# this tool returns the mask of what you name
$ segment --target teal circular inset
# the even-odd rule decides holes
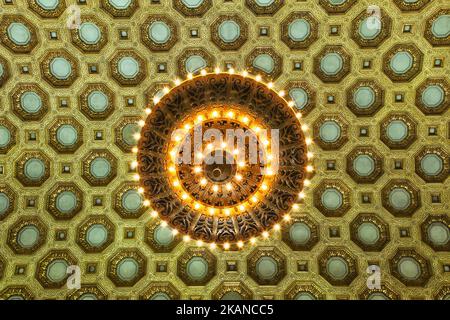
[[[450,34],[450,15],[441,15],[433,22],[432,27],[431,29],[434,36],[438,38],[445,38],[449,36]]]
[[[427,233],[429,238],[433,244],[438,245],[446,245],[450,239],[450,234],[448,226],[441,222],[434,222],[429,225],[427,229]]]
[[[445,93],[443,89],[440,86],[436,85],[429,85],[422,93],[421,99],[424,105],[429,108],[434,108],[438,107],[444,102],[445,98]]]
[[[337,189],[333,188],[329,188],[324,191],[321,197],[321,200],[324,207],[329,210],[336,210],[342,206],[343,201],[343,197],[341,193]]]
[[[4,67],[2,63],[0,63],[0,77],[2,77],[4,73]]]
[[[45,165],[43,161],[39,159],[38,159],[33,158],[28,160],[25,164],[24,169],[24,173],[30,180],[34,180],[35,181],[40,179],[44,176],[45,172]]]
[[[184,5],[189,8],[197,8],[205,1],[203,0],[181,0]]]
[[[124,258],[118,263],[117,268],[117,274],[120,279],[124,281],[129,281],[135,279],[138,274],[139,270],[139,266],[137,261],[133,258]]]
[[[354,99],[354,102],[358,108],[365,109],[371,107],[372,105],[375,101],[375,94],[374,90],[370,87],[360,87],[355,91],[353,99]]]
[[[55,57],[50,63],[50,71],[53,76],[59,80],[64,80],[68,79],[72,72],[72,67],[69,61],[66,59],[62,57]]]
[[[86,236],[86,240],[91,246],[95,247],[99,247],[103,245],[107,240],[108,236],[108,231],[104,225],[100,224],[95,224],[91,226],[87,229]]]
[[[79,300],[98,300],[97,296],[95,294],[89,293],[84,293],[86,294],[82,294],[79,298]]]
[[[273,0],[255,0],[257,4],[258,5],[264,7],[269,6],[275,1]]]
[[[320,126],[319,133],[321,140],[327,143],[331,143],[335,142],[340,138],[341,134],[341,128],[337,122],[330,120],[331,121],[326,121]]]
[[[123,10],[127,9],[131,4],[132,0],[108,0],[111,5],[116,9]]]
[[[151,300],[171,300],[169,296],[166,293],[162,292],[157,292],[159,293],[155,293],[150,299]]]
[[[0,215],[4,214],[9,208],[10,203],[9,199],[7,195],[3,193],[0,193]]]
[[[308,95],[306,91],[304,89],[300,88],[294,88],[289,91],[289,94],[291,98],[294,102],[295,103],[295,107],[300,110],[304,108],[308,102]]]
[[[17,237],[17,241],[22,248],[32,248],[39,241],[39,237],[40,233],[37,227],[33,225],[29,225],[24,227],[18,232]]]
[[[308,242],[311,236],[311,231],[309,226],[304,223],[300,222],[295,222],[289,229],[289,236],[291,241],[295,244],[300,245],[304,244]]]
[[[404,210],[410,206],[411,202],[411,196],[409,192],[403,188],[396,188],[392,189],[389,195],[389,201],[393,208],[397,210]]]
[[[343,60],[341,56],[337,53],[327,53],[321,60],[320,64],[320,68],[326,75],[333,76],[337,74],[342,70],[343,66]]]
[[[31,40],[31,35],[30,31],[27,26],[22,23],[18,23],[14,22],[8,26],[7,31],[8,37],[11,41],[17,45],[23,46],[29,44]]]
[[[32,91],[27,91],[29,92],[24,92],[20,97],[20,104],[22,109],[28,113],[32,114],[36,113],[40,110],[42,106],[42,102],[41,98],[37,93]]]
[[[340,280],[342,280],[347,276],[348,272],[348,265],[346,261],[343,258],[339,257],[331,257],[327,262],[326,267],[327,273],[335,279]]]
[[[62,213],[67,214],[71,213],[76,207],[77,205],[77,198],[75,194],[71,191],[64,191],[62,192],[57,195],[55,204],[57,209]]]
[[[353,164],[353,168],[356,173],[360,176],[366,177],[371,175],[374,172],[375,168],[375,162],[373,158],[368,155],[359,155],[354,159]]]
[[[367,299],[370,300],[390,300],[384,293],[378,292],[374,292],[376,293],[371,293],[368,297]]]
[[[235,21],[231,20],[226,20],[228,21],[223,21],[219,26],[218,31],[219,37],[225,42],[230,43],[235,41],[239,38],[240,34],[240,27]]]
[[[66,278],[68,265],[67,261],[60,259],[55,259],[48,265],[46,274],[48,279],[52,282],[58,282],[62,281]]]
[[[226,293],[221,297],[221,300],[243,300],[243,297],[237,292],[235,291],[231,291]]]
[[[185,67],[187,72],[190,73],[194,73],[203,69],[207,66],[207,63],[204,58],[198,55],[193,55],[189,57],[188,58],[185,63]]]
[[[24,297],[18,295],[14,295],[7,298],[9,299],[6,300],[16,301],[20,301],[18,300],[22,301],[20,300],[25,300]]]
[[[386,128],[386,132],[387,136],[391,141],[398,142],[404,140],[408,135],[409,130],[408,127],[404,121],[400,120],[394,120],[390,122]]]
[[[201,280],[206,277],[206,276],[208,272],[208,264],[206,260],[202,257],[192,257],[188,262],[186,266],[186,271],[189,277],[194,280]]]
[[[57,129],[56,134],[56,138],[58,142],[64,146],[71,146],[75,144],[77,142],[78,138],[78,133],[77,131],[72,125],[64,124]]]
[[[275,63],[273,59],[270,55],[266,54],[259,54],[253,61],[253,67],[254,67],[263,71],[267,73],[271,73],[275,67]]]
[[[364,222],[358,227],[357,232],[357,236],[360,241],[367,245],[372,245],[376,243],[379,240],[380,236],[380,231],[378,227],[373,223],[369,222]]]
[[[336,6],[344,4],[347,0],[328,0],[328,2],[332,5]]]
[[[376,38],[381,32],[381,28],[379,28],[378,29],[379,25],[381,27],[381,23],[379,24],[377,23],[381,20],[379,20],[374,23],[373,22],[374,17],[369,17],[371,18],[366,18],[361,21],[359,27],[359,33],[361,37],[367,40],[372,40]]]
[[[109,103],[108,98],[108,96],[104,93],[100,91],[92,91],[88,96],[88,107],[93,111],[98,113],[103,112],[107,109]]]
[[[91,22],[85,22],[80,25],[80,26],[78,30],[79,34],[80,37],[83,42],[89,45],[93,45],[98,43],[100,41],[102,34],[101,36],[101,31],[97,25]]]
[[[260,258],[259,258],[256,264],[256,272],[261,279],[268,280],[273,279],[273,277],[277,274],[278,270],[278,264],[272,257],[264,256]]]
[[[122,130],[122,138],[125,143],[130,146],[134,146],[137,145],[137,140],[135,136],[135,134],[140,133],[141,129],[139,125],[135,123],[131,123],[124,126]]]
[[[4,147],[8,145],[10,143],[11,139],[11,133],[7,127],[0,125],[0,147]]]
[[[137,212],[142,206],[143,202],[143,198],[141,194],[136,190],[132,189],[125,192],[122,197],[122,204],[123,208],[129,212]]]
[[[295,20],[289,24],[288,29],[288,33],[290,38],[294,41],[302,41],[306,39],[310,34],[310,26],[309,22],[304,19],[297,19]]]
[[[56,8],[59,4],[59,0],[36,0],[37,4],[43,8],[43,9],[48,10],[52,10],[56,9]]]
[[[106,159],[101,157],[97,157],[91,162],[90,167],[90,173],[96,178],[100,179],[105,178],[110,174],[111,170],[111,166],[110,162]]]
[[[400,274],[404,277],[409,280],[415,280],[420,277],[421,273],[421,268],[418,262],[414,259],[410,257],[402,257],[398,263],[398,270]]]
[[[294,299],[297,300],[316,300],[316,299],[313,295],[308,292],[301,292],[297,293]]]
[[[163,44],[167,42],[170,39],[171,33],[169,26],[164,22],[162,21],[155,21],[149,25],[149,31],[148,29],[150,39],[152,39],[155,43],[159,44]]]
[[[135,58],[131,57],[122,57],[118,62],[118,70],[121,75],[125,78],[128,79],[132,79],[137,76],[140,70],[138,61]]]
[[[436,176],[440,174],[442,172],[443,168],[443,159],[437,155],[435,154],[426,154],[421,160],[420,164],[421,168],[426,175],[431,176]]]
[[[154,230],[154,238],[157,243],[162,246],[168,246],[173,242],[174,238],[172,231],[169,227],[164,227],[160,225]]]
[[[398,74],[403,74],[407,72],[412,68],[414,60],[413,56],[408,52],[404,51],[400,51],[402,52],[397,52],[392,58],[390,62],[390,66],[393,71]]]

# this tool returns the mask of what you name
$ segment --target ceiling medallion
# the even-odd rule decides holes
[[[142,127],[141,133],[136,136],[140,143],[133,150],[137,155],[137,161],[133,163],[138,169],[134,179],[141,181],[139,191],[145,199],[144,204],[153,208],[152,215],[161,217],[164,226],[172,228],[174,234],[182,234],[185,241],[196,240],[199,246],[208,243],[212,249],[220,244],[225,249],[239,249],[247,242],[255,244],[259,235],[267,239],[269,232],[281,230],[281,223],[290,221],[290,211],[304,198],[303,187],[309,185],[308,174],[314,170],[309,163],[313,154],[307,151],[307,147],[313,140],[304,136],[308,126],[300,124],[301,114],[295,110],[293,101],[286,101],[284,91],[275,92],[273,83],[263,83],[261,76],[251,76],[245,71],[238,75],[232,69],[225,73],[217,69],[213,74],[202,70],[198,76],[189,75],[185,81],[176,80],[174,88],[164,87],[164,95],[153,98],[153,109],[146,108],[147,119],[138,122]]]

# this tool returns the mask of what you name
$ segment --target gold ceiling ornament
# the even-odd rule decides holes
[[[137,155],[138,174],[134,177],[141,182],[139,190],[146,199],[144,203],[154,209],[153,216],[159,215],[165,224],[170,225],[175,234],[181,233],[185,241],[196,240],[198,245],[209,243],[212,249],[219,243],[225,250],[242,248],[245,242],[255,243],[258,235],[268,238],[269,231],[279,231],[281,222],[290,220],[289,212],[304,196],[303,187],[309,185],[308,174],[314,170],[309,161],[312,155],[306,151],[312,139],[303,134],[308,128],[300,123],[301,114],[295,111],[293,102],[288,102],[284,97],[284,92],[275,91],[273,82],[264,83],[261,76],[252,77],[245,71],[237,75],[233,69],[224,73],[217,69],[212,74],[203,69],[197,77],[189,73],[186,81],[176,81],[173,89],[163,88],[164,95],[153,99],[154,109],[147,108],[147,119],[139,122],[142,127],[142,132],[134,137],[140,142],[133,150]]]

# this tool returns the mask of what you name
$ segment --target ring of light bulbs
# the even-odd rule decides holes
[[[257,133],[258,128],[264,128],[260,125],[251,125],[258,121],[248,115],[237,117],[235,111],[225,110],[214,110],[209,114],[196,114],[197,119],[186,122],[183,125],[187,132],[191,127],[191,123],[196,124],[203,121],[204,119],[221,117],[243,121],[244,124],[249,125],[252,131]],[[295,114],[297,119],[301,119],[303,114],[296,108],[294,100],[286,100],[286,94],[284,90],[276,91],[275,86],[273,82],[264,82],[261,75],[251,75],[248,71],[244,70],[239,74],[245,78],[249,77],[265,86],[285,101]],[[197,76],[189,73],[184,81],[177,78],[173,81],[174,85],[171,89],[167,86],[162,89],[163,96],[155,96],[152,102],[155,107],[164,95],[168,94],[173,88],[180,86],[183,82],[192,80],[197,77],[202,77],[213,74],[235,74],[235,70],[231,68],[226,71],[222,71],[217,66],[211,74],[203,68]],[[276,222],[271,229],[267,229],[262,232],[260,236],[250,238],[248,241],[250,245],[255,245],[260,241],[267,240],[270,236],[270,232],[277,233],[281,230],[281,224]],[[173,186],[177,187],[181,185],[177,177],[176,170],[174,166],[175,153],[171,152],[169,159],[171,160],[167,170],[171,174]],[[312,152],[308,151],[306,155],[308,160],[305,171],[310,174],[314,173],[314,168],[312,164],[313,156]],[[211,215],[217,214],[217,209],[203,205],[192,200],[196,209],[204,209]],[[183,241],[187,243],[194,241],[197,246],[201,247],[207,245],[201,240],[194,240],[188,235],[183,235]],[[137,122],[141,128],[145,126],[145,118],[153,112],[149,104],[145,110],[145,117]],[[290,223],[292,216],[288,213],[283,216],[282,223]],[[224,242],[222,246],[224,250],[228,250],[232,248],[233,243]],[[305,142],[308,147],[312,145],[313,139],[306,135]],[[219,211],[225,215],[231,215],[230,208],[224,208]],[[298,195],[299,201],[303,201],[306,195],[303,189]],[[301,128],[305,135],[309,132],[309,127],[304,123]],[[245,243],[241,241],[234,243],[237,249],[243,248]],[[210,249],[215,249],[220,246],[214,242],[207,244]],[[311,183],[309,179],[303,180],[304,189],[309,187]],[[153,210],[149,213],[152,218],[158,218],[158,212]],[[181,198],[184,200],[191,200],[185,192],[181,192]],[[232,209],[238,212],[245,211],[245,205]],[[131,163],[131,169],[137,169],[138,163],[136,160]],[[150,200],[145,199],[142,204],[147,207],[151,206]],[[263,182],[261,186],[263,192],[268,189],[267,184]],[[169,228],[168,223],[161,219],[161,226]],[[141,180],[139,174],[134,174],[133,180],[137,181]],[[299,210],[298,202],[292,205],[293,210]],[[177,236],[180,232],[176,229],[172,229],[173,236]],[[254,195],[247,205],[258,200]],[[133,137],[138,141],[141,137],[140,132]],[[134,147],[132,151],[135,155],[139,152],[138,148]],[[144,194],[144,190],[141,186],[138,190],[139,194]],[[175,141],[180,142],[184,138],[180,138]],[[235,175],[235,179],[240,179],[239,175]],[[176,150],[176,145],[170,150]]]

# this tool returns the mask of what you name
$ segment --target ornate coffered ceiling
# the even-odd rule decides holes
[[[425,1],[377,0],[381,15],[379,29],[367,10],[371,2],[347,0],[229,0],[99,0],[0,0],[0,298],[5,299],[284,299],[450,299],[449,143],[450,139],[450,90],[449,85],[450,7],[446,0]],[[315,140],[308,150],[314,154],[314,175],[289,213],[291,219],[267,237],[261,236],[238,251],[186,242],[159,218],[134,179],[137,172],[133,151],[146,111],[167,94],[163,88],[175,86],[174,81],[204,70],[212,73],[217,67],[226,72],[231,69],[239,75],[243,70],[280,90],[302,116],[301,122],[309,128],[305,134]],[[80,266],[82,287],[78,290],[66,288],[67,266]],[[382,284],[379,289],[368,289],[366,268],[371,264],[380,266]],[[70,5],[77,5],[81,12],[79,28],[70,30],[67,26],[77,9]]]

